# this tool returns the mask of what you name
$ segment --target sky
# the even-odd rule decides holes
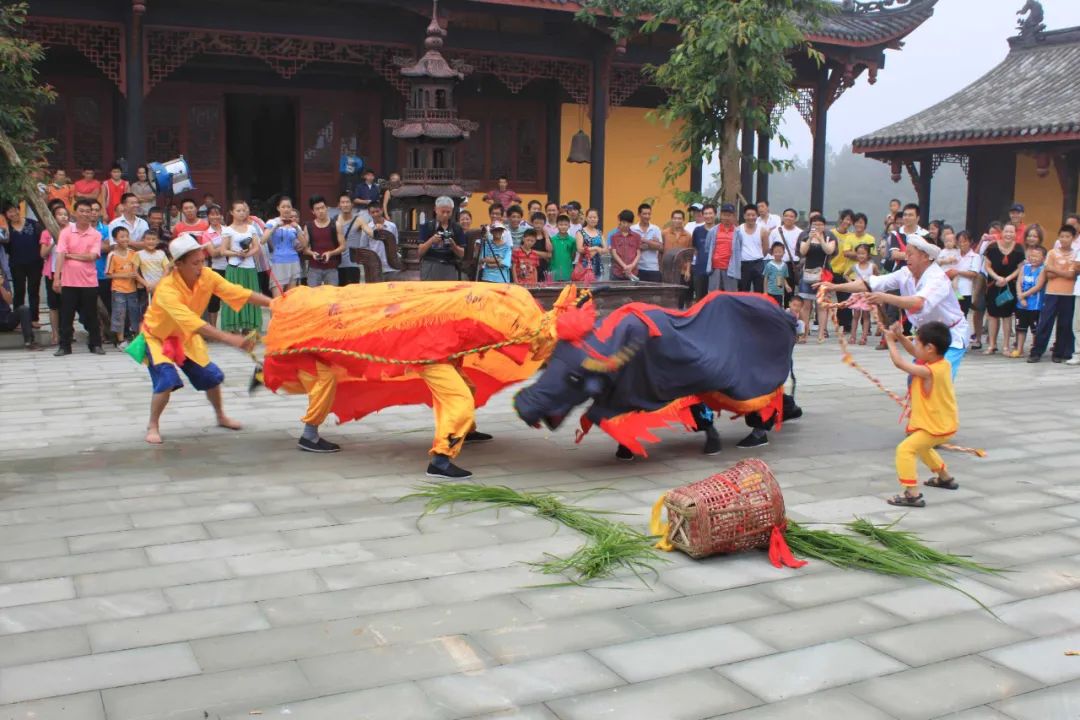
[[[902,51],[886,50],[886,67],[880,71],[875,86],[868,83],[868,73],[863,73],[852,88],[848,89],[832,107],[828,117],[828,143],[836,150],[858,137],[910,116],[952,95],[995,67],[1008,54],[1007,38],[1016,34],[1017,12],[1026,0],[938,0],[933,17],[908,36]],[[808,161],[812,154],[812,140],[808,127],[796,110],[788,108],[780,130],[791,146],[785,150],[773,146],[773,158],[798,157]],[[1054,29],[1080,25],[1080,0],[1042,0],[1047,28]],[[706,170],[705,177],[709,177],[718,170],[714,161]]]

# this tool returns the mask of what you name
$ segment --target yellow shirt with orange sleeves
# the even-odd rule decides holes
[[[952,366],[945,358],[923,366],[931,370],[932,378],[929,383],[918,376],[913,377],[910,391],[911,413],[907,429],[909,433],[921,430],[935,437],[951,436],[958,431],[958,408],[952,378]]]
[[[211,297],[215,295],[235,310],[239,310],[250,298],[253,291],[228,281],[209,268],[203,268],[193,287],[189,287],[178,271],[172,272],[161,280],[153,294],[152,302],[144,317],[143,333],[153,364],[173,362],[163,353],[162,344],[169,337],[176,336],[180,338],[185,356],[203,367],[210,361],[205,341],[196,333],[205,323],[201,317],[208,307]]]

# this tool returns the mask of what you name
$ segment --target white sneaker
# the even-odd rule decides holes
[[[1071,359],[1065,362],[1066,365],[1071,366],[1080,366],[1080,355],[1075,355]]]

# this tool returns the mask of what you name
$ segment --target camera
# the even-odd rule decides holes
[[[250,249],[252,241],[253,240],[249,237],[243,239],[239,242],[239,246],[241,250],[246,252]]]

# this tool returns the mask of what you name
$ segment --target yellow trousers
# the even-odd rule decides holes
[[[320,427],[332,409],[337,389],[337,379],[330,367],[321,363],[317,363],[317,375],[311,375],[307,373],[300,373],[299,379],[308,398],[308,406],[307,411],[301,419],[304,423]]]
[[[455,459],[461,451],[465,435],[475,428],[475,404],[472,390],[467,380],[452,364],[440,364],[423,367],[419,373],[432,394],[435,420],[435,436],[431,454],[441,454]]]
[[[952,435],[942,437],[933,435],[922,430],[916,430],[910,434],[896,447],[895,461],[898,479],[902,487],[915,487],[919,484],[917,475],[918,471],[917,460],[921,460],[931,471],[938,473],[945,469],[945,463],[934,448],[948,442],[952,439]]]

